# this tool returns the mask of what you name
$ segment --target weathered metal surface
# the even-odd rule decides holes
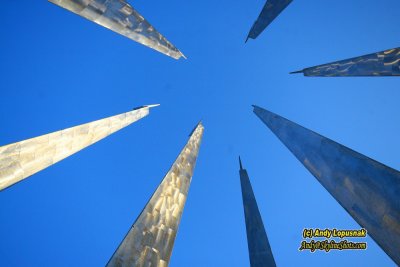
[[[323,76],[327,77],[350,76],[400,76],[400,48],[396,48],[348,59],[325,64],[307,68],[300,71],[291,72],[291,74],[296,73],[302,73],[306,76]]]
[[[48,0],[51,2],[81,16],[126,37],[176,59],[179,59],[183,54],[163,36],[128,3],[124,0]]]
[[[15,143],[0,147],[0,191],[46,168],[96,142],[119,130],[148,115],[150,106],[145,106],[129,112],[77,126]]]
[[[242,168],[242,164],[239,157],[240,165],[240,172],[239,170],[241,185],[242,195],[245,219],[247,236],[249,254],[250,262],[251,267],[275,267],[276,265],[263,223],[253,191],[248,175],[246,170]]]
[[[290,121],[280,116],[254,105],[254,112],[317,179],[350,215],[363,227],[367,229],[368,233],[396,264],[400,265],[400,172],[382,164],[331,140]]]
[[[113,255],[107,265],[109,267],[133,266],[138,267],[145,266],[164,267],[168,266],[172,252],[174,243],[190,185],[204,129],[201,122],[195,129],[191,135],[189,140],[162,181],[118,248]]]
[[[256,39],[275,18],[293,1],[291,0],[267,0],[258,18],[253,25],[247,37],[246,41],[246,43],[249,38],[254,39]]]

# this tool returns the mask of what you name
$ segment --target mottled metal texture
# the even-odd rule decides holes
[[[267,0],[259,16],[253,25],[247,37],[246,41],[246,43],[249,38],[254,39],[256,39],[265,29],[292,1],[293,0]]]
[[[96,142],[119,130],[148,115],[150,106],[145,106],[129,112],[77,126],[15,143],[0,147],[0,191],[44,169]]]
[[[137,42],[154,49],[173,58],[178,59],[184,55],[163,36],[128,3],[124,0],[49,0],[49,1],[98,24]]]
[[[195,129],[191,135],[189,140],[149,201],[111,258],[107,265],[109,267],[136,266],[134,267],[155,266],[164,267],[168,266],[172,252],[174,243],[190,185],[204,129],[201,122]]]
[[[239,170],[241,185],[242,195],[244,211],[246,226],[248,246],[250,262],[251,267],[275,267],[276,265],[263,223],[253,191],[248,175],[246,170],[242,168],[241,162],[239,157],[240,165],[240,172]]]
[[[352,76],[400,76],[400,48],[395,48],[362,56],[330,63],[303,69],[304,70],[292,72],[290,73],[302,73],[306,76],[320,76],[329,77]]]
[[[400,265],[400,172],[382,164],[331,140],[264,109],[254,106],[254,112],[272,131],[339,203],[361,226],[367,229],[368,233],[377,243],[393,260],[396,264]]]

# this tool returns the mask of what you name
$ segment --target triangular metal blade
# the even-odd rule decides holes
[[[50,166],[71,155],[119,130],[144,117],[149,114],[149,106],[145,106],[129,112],[99,120],[77,126],[37,137],[18,142],[0,147],[0,191]]]
[[[302,73],[306,76],[321,76],[328,77],[351,76],[400,76],[400,48],[395,48],[370,54],[348,59],[325,64],[307,68],[300,71],[291,72],[291,74],[298,73]]]
[[[249,33],[246,40],[246,43],[249,38],[254,39],[256,39],[261,32],[263,32],[268,25],[293,1],[294,0],[267,0],[259,16],[249,32]]]
[[[160,184],[116,251],[107,264],[108,267],[149,266],[155,266],[164,267],[168,266],[172,252],[174,243],[187,196],[197,158],[204,129],[200,122],[191,135],[189,140]]]
[[[239,170],[241,185],[242,195],[245,219],[249,254],[250,262],[250,267],[275,267],[276,265],[268,239],[264,226],[253,191],[248,175],[246,170],[242,168],[241,160],[239,157],[240,167],[240,172]]]
[[[260,107],[254,106],[254,112],[317,179],[339,203],[368,233],[377,243],[399,266],[400,264],[400,172],[378,162],[331,140]]]
[[[80,0],[48,0],[51,2],[83,17],[135,41],[176,59],[179,59],[183,54],[162,35],[141,15],[128,3],[124,0],[88,0],[84,1]]]

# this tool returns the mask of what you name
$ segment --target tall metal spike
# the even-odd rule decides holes
[[[33,138],[0,147],[0,191],[50,166],[71,155],[119,130],[144,117],[149,114],[149,107],[146,106],[126,113],[84,124],[74,127]]]
[[[108,267],[122,267],[133,266],[137,267],[146,266],[153,266],[166,267],[169,263],[183,210],[188,193],[204,129],[200,122],[191,135],[188,142],[183,149],[168,172],[131,228],[128,233],[107,264]]]
[[[88,0],[84,1],[80,0],[48,0],[51,2],[83,17],[135,41],[176,59],[179,59],[183,54],[163,36],[128,3],[124,0],[110,0],[106,1],[102,0]]]
[[[263,223],[253,191],[246,169],[243,169],[240,157],[239,158],[240,168],[239,172],[240,176],[243,203],[246,227],[248,246],[250,262],[251,267],[275,267],[276,265]]]
[[[307,68],[300,71],[291,72],[291,74],[298,73],[302,73],[306,76],[322,76],[327,77],[350,76],[400,76],[400,47],[391,49],[366,55],[334,62]]]
[[[261,32],[263,32],[268,25],[293,1],[294,0],[267,0],[258,18],[254,24],[253,25],[247,37],[246,41],[246,43],[249,38],[254,39],[256,39]]]
[[[339,203],[361,226],[367,229],[368,233],[377,243],[399,266],[400,263],[400,172],[382,164],[346,147],[275,114],[254,105],[254,112],[271,130]]]

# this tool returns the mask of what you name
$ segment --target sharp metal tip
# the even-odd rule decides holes
[[[150,105],[149,105],[144,106],[150,108],[160,106],[160,104],[152,104]]]
[[[191,136],[196,129],[200,126],[204,127],[201,120],[200,120],[190,133],[189,136]]]
[[[298,70],[300,71],[295,71],[288,73],[291,74],[303,73],[303,70]]]
[[[150,108],[155,107],[161,105],[159,104],[153,104],[149,105],[145,105],[133,108],[132,110],[136,110],[144,108]]]
[[[180,51],[179,51],[182,57],[186,60],[188,58]]]
[[[241,159],[240,155],[239,158],[240,170],[243,170]]]

